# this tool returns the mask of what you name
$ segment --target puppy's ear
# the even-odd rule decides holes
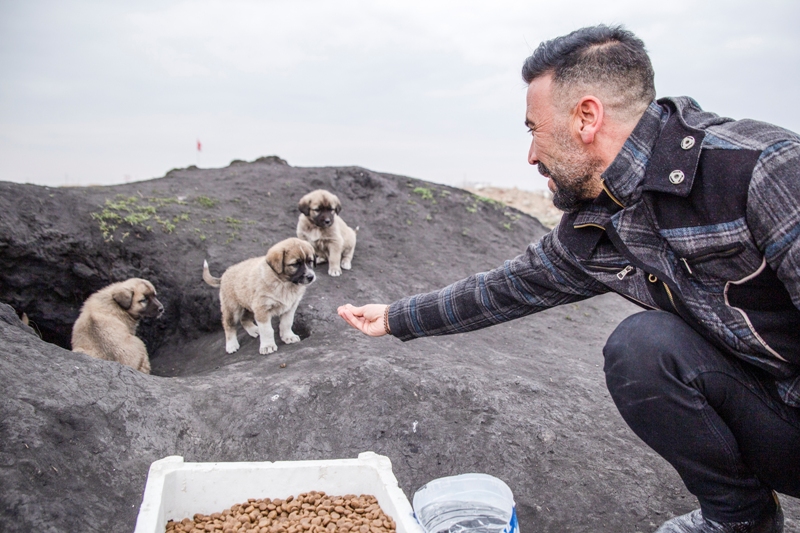
[[[341,210],[342,209],[341,204],[337,196],[331,194],[332,206],[336,214],[339,214]]]
[[[310,201],[305,197],[303,198],[302,198],[298,204],[298,208],[300,212],[306,216],[309,216],[310,212]]]
[[[133,298],[134,294],[133,290],[124,288],[120,288],[113,293],[112,297],[118,304],[121,308],[125,310],[129,310],[133,302]]]
[[[269,250],[266,257],[266,261],[272,270],[277,274],[282,274],[284,265],[285,250],[284,246],[279,248],[273,248]]]

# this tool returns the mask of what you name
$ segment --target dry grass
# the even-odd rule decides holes
[[[550,228],[555,227],[560,220],[562,212],[553,206],[550,193],[542,191],[526,191],[515,188],[503,188],[487,186],[480,187],[466,187],[466,190],[478,195],[502,202],[536,218],[544,225]]]

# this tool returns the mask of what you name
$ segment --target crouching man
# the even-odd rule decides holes
[[[403,340],[475,330],[613,290],[646,310],[622,321],[604,347],[606,383],[619,412],[636,434],[674,466],[701,509],[665,522],[658,533],[783,532],[783,518],[776,492],[800,497],[800,136],[776,126],[749,120],[734,121],[703,110],[688,97],[655,99],[654,74],[642,40],[620,27],[595,26],[542,43],[525,62],[521,73],[528,86],[525,122],[532,137],[528,158],[547,179],[556,206],[566,212],[558,226],[519,256],[492,271],[476,274],[439,291],[407,297],[389,305],[341,306],[338,313],[352,326],[371,336],[392,335]]]

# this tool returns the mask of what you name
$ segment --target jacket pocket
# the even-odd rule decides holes
[[[602,263],[594,261],[585,261],[580,264],[588,270],[594,272],[599,272],[611,274],[615,274],[618,280],[622,280],[628,275],[634,273],[637,268],[629,263],[615,263],[611,264],[607,263]]]
[[[746,249],[743,243],[737,242],[694,250],[680,254],[676,254],[678,258],[678,267],[691,278],[705,285],[719,286],[720,282],[724,282],[735,277],[736,273],[740,271],[741,265],[737,265],[739,257]]]

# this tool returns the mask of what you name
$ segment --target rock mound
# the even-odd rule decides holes
[[[132,531],[150,463],[169,455],[181,455],[188,461],[261,461],[346,458],[368,449],[390,457],[400,485],[409,498],[418,487],[436,477],[474,471],[490,473],[505,480],[515,494],[522,531],[650,531],[667,517],[696,506],[669,465],[648,450],[624,425],[605,390],[600,351],[607,334],[634,308],[615,296],[605,296],[471,334],[401,343],[393,338],[369,339],[346,327],[334,312],[340,303],[388,302],[407,294],[434,289],[472,273],[497,266],[546,232],[538,221],[518,211],[461,190],[359,168],[295,168],[273,157],[218,169],[177,169],[160,179],[111,187],[51,188],[0,182],[0,302],[0,354],[0,531]],[[247,257],[263,255],[271,244],[295,234],[298,198],[313,188],[328,188],[342,199],[344,221],[360,228],[353,270],[333,279],[322,268],[298,310],[295,330],[304,340],[264,357],[258,354],[258,341],[240,332],[241,350],[225,355],[217,292],[203,283],[200,272],[205,258],[215,273]],[[151,354],[153,375],[67,351],[71,328],[85,297],[106,284],[135,276],[153,281],[166,308],[163,318],[142,323],[139,331]],[[787,501],[787,515],[797,516],[796,501]],[[22,311],[31,319],[28,328],[17,319]]]

